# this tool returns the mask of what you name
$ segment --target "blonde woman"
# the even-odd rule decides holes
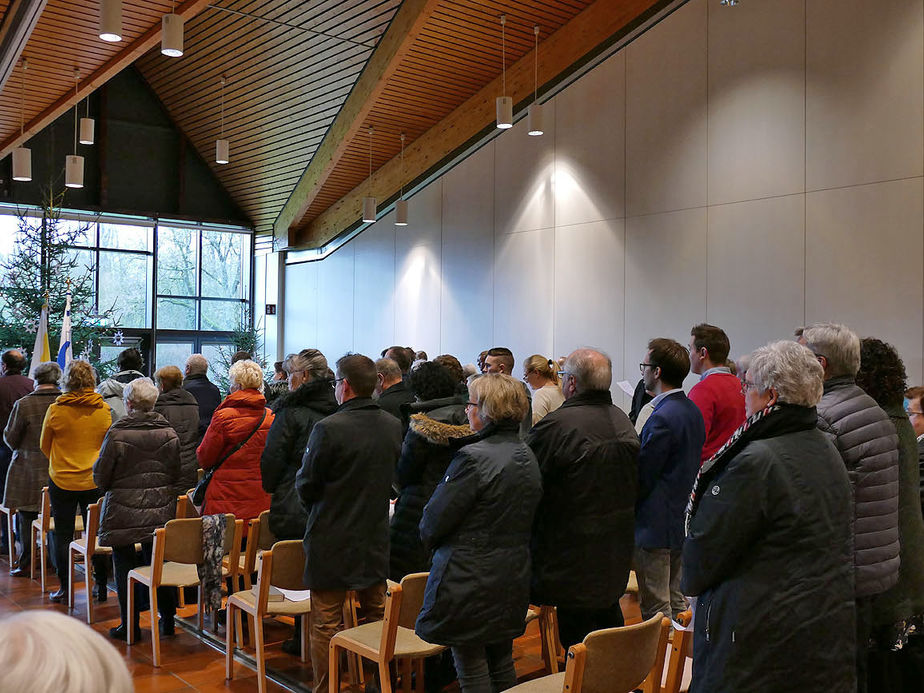
[[[529,357],[524,364],[524,374],[523,379],[532,391],[532,425],[534,425],[549,413],[557,409],[565,401],[560,388],[560,381],[558,375],[559,369],[558,364],[544,356],[536,354]]]

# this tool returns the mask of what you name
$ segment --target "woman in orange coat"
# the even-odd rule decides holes
[[[197,451],[199,466],[207,470],[221,462],[220,467],[215,471],[206,491],[203,514],[216,514],[231,513],[238,519],[244,519],[245,534],[251,520],[270,507],[271,497],[262,488],[260,460],[274,415],[265,405],[263,372],[254,361],[244,360],[232,365],[229,372],[231,384],[230,393],[215,411],[210,424]]]

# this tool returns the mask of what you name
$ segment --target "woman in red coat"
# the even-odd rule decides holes
[[[244,519],[245,535],[250,520],[269,508],[271,497],[262,488],[260,460],[274,415],[265,405],[262,370],[254,361],[244,360],[232,365],[229,372],[231,384],[230,393],[215,411],[210,424],[197,451],[199,466],[207,470],[224,460],[214,474],[206,492],[203,514],[216,514],[231,513],[238,519]]]

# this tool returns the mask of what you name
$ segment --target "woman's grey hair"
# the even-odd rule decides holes
[[[232,385],[236,385],[243,389],[255,389],[262,393],[264,389],[263,373],[261,367],[251,360],[246,359],[237,362],[232,365],[229,370],[229,378]]]
[[[311,348],[306,348],[297,353],[289,354],[282,363],[282,368],[288,376],[298,372],[307,372],[312,380],[325,378],[329,367],[327,359],[321,351]]]
[[[823,393],[824,372],[814,354],[807,348],[788,339],[771,343],[754,351],[751,357],[751,362],[747,372],[748,384],[763,392],[772,388],[776,391],[779,402],[808,407],[814,407],[821,398]]]
[[[99,691],[110,693],[131,693],[135,689],[124,659],[117,650],[98,633],[75,618],[54,611],[27,610],[7,617],[0,621],[0,669],[3,673],[3,690],[37,693],[88,693]]]
[[[34,380],[40,385],[57,385],[61,379],[62,373],[61,369],[58,363],[49,361],[41,363],[35,368],[34,375]]]
[[[160,393],[156,385],[149,378],[143,377],[130,381],[125,387],[123,391],[123,400],[126,404],[131,403],[133,409],[137,411],[147,412],[152,411]]]
[[[577,385],[577,391],[581,392],[595,390],[609,390],[612,382],[612,362],[608,355],[601,351],[589,348],[581,348],[571,353],[566,360],[563,370],[575,378]]]
[[[846,376],[855,377],[859,370],[860,364],[860,341],[857,335],[843,324],[829,323],[814,323],[804,328],[800,339],[802,343],[818,356],[826,357],[828,377],[835,377]]]
[[[515,421],[519,423],[527,416],[529,409],[529,403],[525,388],[522,383],[505,374],[486,374],[469,380],[469,398],[478,405],[478,416],[484,422]]]

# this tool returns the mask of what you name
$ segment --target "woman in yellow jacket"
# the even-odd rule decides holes
[[[52,514],[55,522],[54,545],[57,572],[61,588],[49,598],[56,603],[67,599],[68,583],[68,548],[73,538],[78,505],[86,525],[88,505],[98,501],[103,494],[93,483],[92,469],[112,420],[110,407],[94,389],[96,385],[96,371],[87,361],[73,360],[66,366],[62,380],[62,393],[47,410],[43,425],[40,444],[42,451],[49,459],[49,494]],[[107,567],[104,558],[95,557],[93,562],[97,585],[97,597],[101,602],[106,600]]]

